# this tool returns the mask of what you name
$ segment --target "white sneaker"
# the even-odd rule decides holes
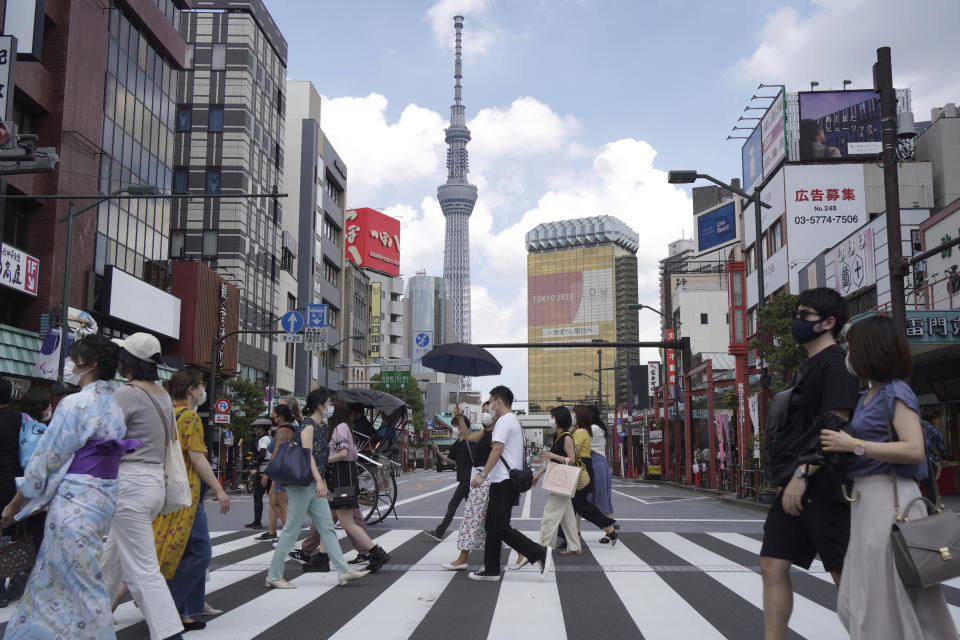
[[[443,569],[451,571],[456,571],[465,570],[469,568],[467,563],[462,564],[444,563],[440,565]]]

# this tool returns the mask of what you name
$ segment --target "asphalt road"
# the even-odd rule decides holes
[[[542,579],[536,567],[507,572],[499,583],[469,581],[465,572],[446,572],[438,565],[455,559],[458,517],[442,542],[437,543],[421,532],[437,525],[454,490],[454,473],[419,472],[398,479],[397,517],[369,527],[369,534],[393,556],[379,573],[344,587],[336,587],[335,573],[302,573],[299,563],[287,561],[286,578],[299,586],[295,591],[264,590],[265,573],[273,553],[272,543],[252,540],[255,532],[241,527],[252,518],[252,495],[234,496],[230,513],[221,516],[215,502],[207,502],[214,556],[207,591],[208,602],[226,613],[208,620],[207,628],[187,635],[200,640],[351,638],[481,639],[584,638],[727,638],[762,639],[762,588],[758,564],[763,512],[724,503],[709,495],[642,482],[615,481],[613,501],[622,534],[618,545],[599,544],[600,532],[587,522],[581,532],[586,543],[583,556],[555,556],[555,568]],[[834,611],[836,591],[829,576],[817,562],[809,571],[793,571],[795,600],[790,639],[832,640],[847,637]],[[514,510],[514,527],[536,539],[546,494],[535,488]],[[121,640],[150,637],[138,609],[128,601],[116,610],[117,634]],[[945,588],[955,618],[960,622],[960,588],[960,583]],[[348,560],[355,555],[341,531],[337,531]],[[474,552],[470,563],[479,569],[482,553]],[[504,564],[514,562],[515,552],[503,551]],[[0,609],[0,622],[5,622],[14,609]]]

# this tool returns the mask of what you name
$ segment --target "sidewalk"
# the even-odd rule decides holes
[[[760,511],[766,512],[771,508],[769,504],[762,503],[755,499],[745,499],[737,498],[735,493],[703,487],[662,480],[619,478],[621,480],[626,480],[641,483],[660,485],[702,494],[712,495],[722,502]],[[946,509],[960,513],[960,495],[942,496],[943,503]]]

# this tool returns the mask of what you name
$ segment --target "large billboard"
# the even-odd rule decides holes
[[[764,179],[774,172],[786,156],[787,149],[785,95],[783,89],[781,88],[763,117],[760,124],[761,129],[762,165]]]
[[[395,277],[400,276],[400,221],[370,208],[359,208],[345,211],[345,256],[358,267],[368,268]]]
[[[882,151],[879,94],[871,90],[861,91],[799,92],[799,161],[832,160],[853,157],[866,157],[879,155]]]
[[[530,327],[541,327],[541,338],[545,340],[570,340],[575,341],[601,336],[600,322],[613,322],[614,307],[613,268],[602,268],[589,270],[564,272],[531,276],[528,281],[528,314]]]
[[[724,204],[699,214],[695,220],[695,230],[698,252],[704,252],[738,240],[735,202],[732,200]]]
[[[745,192],[750,193],[761,180],[763,176],[762,155],[762,126],[757,126],[751,134],[742,148],[742,174],[743,188]]]

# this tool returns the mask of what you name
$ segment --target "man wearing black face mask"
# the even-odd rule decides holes
[[[790,567],[793,563],[808,570],[816,554],[838,584],[849,537],[850,509],[841,492],[839,479],[813,465],[798,465],[793,477],[779,492],[765,522],[763,543],[760,555],[764,589],[765,640],[785,639],[793,601]],[[836,341],[849,316],[847,305],[840,294],[830,288],[817,288],[801,292],[793,318],[792,333],[809,357],[801,366],[799,389],[803,398],[803,424],[810,423],[824,412],[830,411],[849,421],[858,400],[859,382],[845,367],[846,352]]]

